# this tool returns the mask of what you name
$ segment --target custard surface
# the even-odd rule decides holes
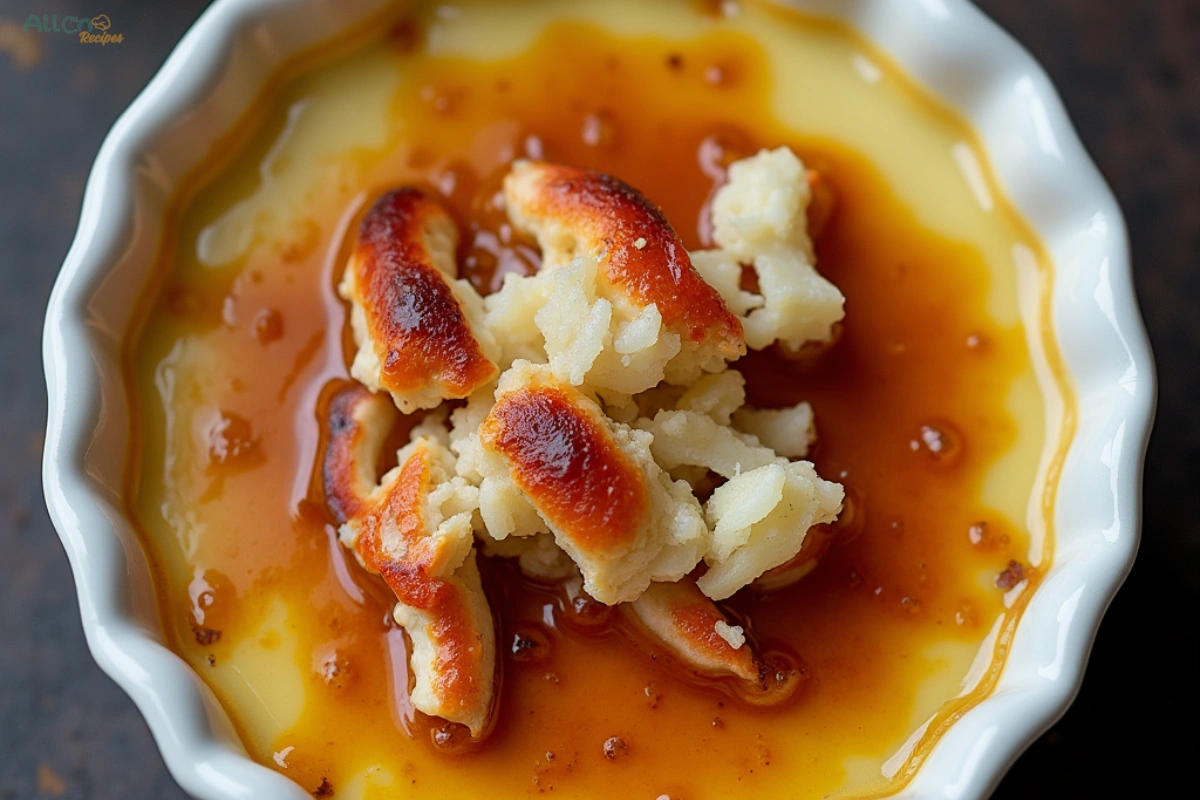
[[[128,498],[152,556],[167,639],[221,698],[251,756],[314,791],[326,780],[340,798],[518,796],[715,798],[889,793],[903,780],[947,720],[982,694],[996,674],[1017,616],[1050,559],[1046,465],[1061,446],[1061,392],[1039,313],[1048,267],[1038,244],[992,183],[972,133],[855,36],[832,25],[746,2],[734,17],[716,18],[685,2],[554,2],[441,5],[389,23],[386,36],[312,69],[273,94],[233,155],[216,152],[194,190],[180,195],[142,324],[128,351],[138,438]],[[497,726],[485,744],[469,753],[438,752],[428,722],[409,707],[405,639],[389,618],[391,595],[341,548],[314,474],[325,402],[345,379],[352,349],[344,305],[334,291],[363,211],[380,193],[410,183],[439,193],[461,222],[461,272],[486,294],[506,272],[534,270],[538,254],[510,230],[494,196],[513,157],[541,157],[616,174],[657,202],[690,249],[709,245],[706,204],[728,162],[780,144],[790,146],[828,181],[837,203],[816,237],[817,266],[847,297],[843,335],[828,353],[801,364],[766,350],[739,361],[753,406],[813,405],[820,439],[811,457],[824,477],[844,483],[850,498],[832,546],[815,571],[795,587],[764,597],[743,591],[728,605],[763,645],[795,654],[805,668],[807,683],[788,707],[758,711],[680,677],[599,618],[585,628],[566,621],[555,595],[521,580],[511,564],[480,562],[498,621],[502,687]],[[538,658],[510,645],[521,635],[547,641]],[[603,744],[616,735],[629,749],[610,760]],[[1025,582],[1008,583],[1010,561],[1022,566]]]

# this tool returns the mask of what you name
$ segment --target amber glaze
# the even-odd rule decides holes
[[[727,605],[760,647],[796,655],[809,680],[793,702],[783,708],[755,709],[714,688],[683,680],[664,659],[614,630],[615,614],[562,602],[551,592],[520,580],[510,564],[480,562],[500,631],[502,690],[496,727],[484,745],[460,752],[407,705],[406,641],[387,616],[392,594],[340,548],[316,470],[327,403],[345,379],[352,351],[345,308],[333,293],[352,243],[347,207],[328,207],[286,241],[255,250],[235,268],[168,277],[130,357],[144,409],[130,502],[145,521],[174,501],[149,493],[171,452],[198,483],[180,498],[195,521],[168,543],[149,547],[162,573],[158,585],[167,640],[221,696],[251,755],[312,791],[327,781],[335,790],[371,764],[382,764],[407,797],[514,796],[553,790],[566,796],[712,798],[798,792],[816,797],[838,789],[849,756],[884,758],[914,730],[913,705],[933,647],[945,642],[977,647],[989,629],[999,630],[999,655],[1014,621],[991,577],[1027,558],[1028,534],[979,502],[982,476],[1015,435],[1003,400],[1014,376],[1031,371],[1022,328],[994,324],[985,310],[988,277],[976,250],[922,230],[866,160],[830,141],[806,139],[773,123],[767,96],[772,78],[756,43],[741,35],[706,36],[684,44],[655,38],[620,40],[594,28],[558,24],[520,58],[485,64],[424,54],[419,30],[407,23],[394,29],[394,57],[412,62],[391,109],[399,131],[385,154],[351,155],[364,204],[399,185],[416,184],[446,201],[461,225],[463,274],[485,293],[506,273],[536,268],[536,249],[512,232],[495,200],[513,157],[540,157],[617,175],[656,201],[690,249],[708,243],[705,205],[728,163],[763,146],[791,145],[831,188],[835,204],[815,245],[820,269],[845,292],[847,316],[836,346],[796,360],[770,350],[743,359],[751,402],[765,407],[810,400],[821,436],[812,457],[823,475],[844,482],[849,498],[833,544],[816,570],[795,587],[763,596],[744,590]],[[230,698],[224,680],[243,647],[286,653],[302,674],[295,720],[264,741],[269,719]],[[203,407],[189,429],[168,442],[155,386],[183,340],[201,341],[213,357]],[[944,706],[930,732],[978,697],[978,692]],[[280,601],[290,610],[286,625],[260,632]],[[270,688],[271,672],[245,680]],[[1043,568],[1024,570],[1033,587]]]

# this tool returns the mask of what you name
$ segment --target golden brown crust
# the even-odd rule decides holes
[[[639,192],[619,179],[602,173],[543,162],[525,162],[513,168],[521,187],[508,191],[509,199],[518,198],[520,216],[530,221],[555,220],[577,232],[590,254],[597,257],[608,282],[628,295],[641,307],[655,303],[666,327],[695,343],[711,343],[729,361],[745,353],[741,324],[716,291],[693,268],[687,250],[660,210]]]
[[[514,480],[552,525],[568,534],[577,547],[594,554],[620,554],[634,545],[650,511],[650,499],[638,466],[618,445],[609,430],[558,387],[538,385],[512,390],[502,395],[480,428],[481,443],[507,458]]]
[[[445,208],[416,188],[405,187],[385,193],[364,217],[349,267],[353,278],[352,300],[363,306],[371,344],[360,342],[360,346],[374,346],[379,362],[379,385],[391,393],[404,394],[435,387],[444,398],[463,398],[497,375],[497,367],[488,359],[472,331],[462,305],[452,291],[445,274],[438,269],[428,247],[428,233],[436,228],[446,231],[457,241],[457,231]]]

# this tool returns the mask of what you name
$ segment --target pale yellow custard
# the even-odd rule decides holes
[[[128,348],[137,442],[128,499],[151,553],[168,641],[217,693],[251,756],[319,795],[341,798],[526,796],[677,798],[875,796],[901,786],[951,720],[987,692],[999,673],[1016,620],[1053,556],[1050,517],[1059,456],[1070,434],[1070,399],[1045,321],[1049,262],[995,183],[973,133],[863,40],[842,27],[755,2],[724,4],[716,12],[682,0],[443,3],[388,17],[354,46],[310,57],[178,197],[141,325]],[[382,191],[414,183],[442,197],[461,224],[460,267],[481,293],[493,292],[505,271],[528,271],[537,259],[492,202],[514,157],[540,157],[615,174],[658,203],[689,249],[710,245],[706,204],[730,160],[787,144],[826,182],[831,200],[810,212],[819,269],[847,296],[841,337],[829,351],[798,363],[768,349],[740,360],[751,402],[766,408],[810,401],[820,436],[812,457],[822,475],[845,485],[849,499],[818,568],[796,586],[769,595],[742,590],[726,606],[757,640],[801,663],[806,683],[786,707],[757,710],[710,686],[683,679],[599,612],[584,620],[552,591],[526,582],[502,559],[481,559],[480,569],[499,628],[500,702],[491,736],[475,747],[438,746],[435,723],[411,709],[405,636],[387,614],[395,599],[339,545],[316,467],[327,400],[347,380],[353,351],[345,305],[335,292],[359,218]]]

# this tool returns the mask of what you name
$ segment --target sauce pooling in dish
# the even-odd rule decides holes
[[[159,271],[166,275],[131,350],[140,446],[129,497],[151,547],[168,641],[216,691],[252,756],[313,791],[347,797],[552,794],[690,798],[891,791],[956,713],[979,697],[998,668],[1018,612],[1045,568],[1045,545],[1027,527],[1044,433],[1027,334],[1016,315],[1014,247],[1037,248],[992,187],[992,211],[972,210],[949,146],[971,136],[876,60],[884,88],[857,74],[854,59],[874,58],[862,43],[840,30],[746,4],[736,19],[713,20],[686,3],[521,5],[501,20],[489,5],[465,4],[454,18],[424,12],[393,25],[385,39],[293,82],[275,98],[259,131],[230,163],[210,165],[200,190],[185,195]],[[497,198],[513,158],[542,158],[619,176],[655,201],[690,250],[711,245],[706,206],[730,162],[782,144],[793,148],[822,179],[810,216],[818,267],[846,296],[846,320],[833,347],[797,356],[772,349],[736,361],[758,408],[812,403],[820,436],[811,456],[822,475],[846,485],[848,500],[817,568],[795,586],[770,594],[742,591],[722,606],[779,664],[803,678],[786,705],[762,709],[689,676],[606,606],[526,582],[509,562],[479,558],[482,580],[496,618],[502,692],[491,736],[478,746],[410,708],[406,637],[389,618],[392,595],[340,546],[315,471],[329,402],[345,387],[354,346],[336,285],[366,206],[391,187],[415,184],[449,207],[460,228],[459,273],[484,294],[497,290],[504,273],[536,270],[537,248],[512,230]],[[897,148],[920,167],[921,193],[903,179]],[[402,420],[383,458],[405,440],[415,417]],[[845,123],[854,110],[892,120]],[[784,50],[808,68],[785,73]],[[611,13],[615,32],[595,24]]]

